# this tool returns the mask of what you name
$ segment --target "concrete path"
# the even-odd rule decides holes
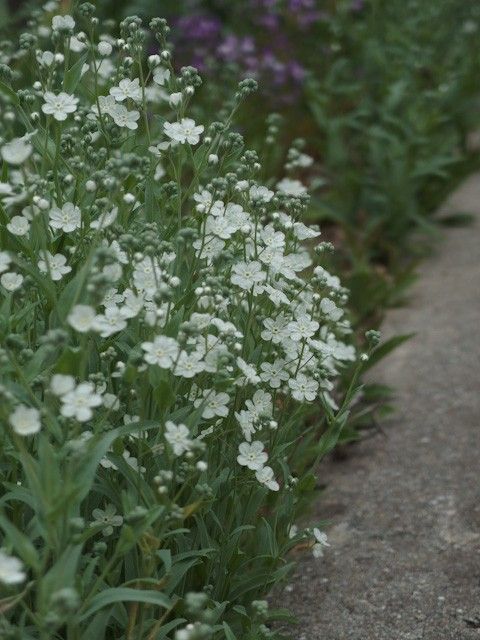
[[[384,336],[416,332],[417,336],[394,352],[375,372],[375,377],[396,388],[397,410],[394,420],[385,425],[385,434],[355,445],[347,461],[325,463],[320,470],[320,482],[329,484],[314,514],[319,521],[328,519],[331,524],[326,527],[331,546],[322,560],[302,559],[296,576],[280,597],[281,603],[293,609],[301,622],[291,637],[301,640],[480,640],[480,174],[472,176],[455,192],[443,208],[444,212],[476,212],[477,225],[448,230],[434,255],[422,265],[417,284],[411,289],[409,307],[390,312],[383,330]]]

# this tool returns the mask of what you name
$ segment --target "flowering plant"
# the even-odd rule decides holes
[[[145,31],[139,17],[125,19],[116,38],[95,18],[93,5],[84,2],[75,16],[57,14],[47,23],[44,13],[20,39],[20,50],[3,56],[0,90],[2,107],[0,209],[0,379],[1,461],[4,491],[0,503],[0,587],[7,592],[2,600],[1,637],[89,639],[94,638],[245,638],[274,637],[266,625],[276,614],[254,599],[285,576],[289,568],[284,555],[300,540],[308,540],[318,558],[326,541],[320,530],[298,532],[291,526],[313,481],[312,464],[333,446],[345,422],[356,379],[338,408],[334,385],[344,364],[356,359],[343,306],[348,298],[337,277],[314,265],[304,242],[314,243],[320,232],[301,223],[309,199],[304,186],[290,174],[276,185],[258,183],[260,161],[230,124],[240,103],[255,87],[254,81],[242,80],[224,120],[199,124],[190,117],[190,102],[202,80],[192,66],[173,73],[165,20],[153,19],[149,25],[160,46],[160,54],[144,58]],[[304,414],[315,411],[315,420],[307,427]],[[33,67],[37,79],[26,82]]]

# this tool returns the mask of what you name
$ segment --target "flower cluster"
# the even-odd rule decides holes
[[[303,435],[302,413],[312,406],[322,419],[336,410],[335,385],[342,367],[357,356],[348,342],[349,324],[344,311],[347,296],[338,279],[314,263],[305,242],[312,247],[321,232],[301,222],[309,200],[304,185],[291,174],[277,183],[259,183],[260,161],[230,124],[240,102],[256,87],[252,80],[241,81],[230,113],[223,121],[197,123],[189,114],[191,99],[202,80],[191,66],[174,73],[163,20],[152,20],[151,28],[161,47],[161,54],[144,57],[145,33],[138,17],[126,18],[117,36],[98,30],[92,6],[85,2],[78,16],[56,15],[37,24],[34,34],[23,34],[21,51],[5,56],[1,97],[3,111],[0,150],[5,165],[0,185],[1,289],[0,416],[8,426],[0,435],[2,461],[13,505],[28,504],[14,521],[33,536],[27,552],[0,519],[7,543],[25,562],[0,552],[0,580],[15,585],[30,571],[40,594],[33,618],[50,629],[61,629],[67,618],[80,629],[89,615],[115,599],[99,604],[94,598],[115,581],[168,583],[173,555],[196,550],[214,586],[213,603],[230,599],[220,552],[229,540],[222,531],[218,543],[207,543],[205,521],[212,537],[219,521],[235,529],[258,519],[245,513],[253,492],[258,509],[275,495],[295,493],[295,458],[289,459]],[[65,576],[62,594],[55,579],[41,582],[46,566],[58,571],[68,556],[75,567]],[[145,601],[167,608],[175,606],[153,590]],[[281,528],[285,539],[294,510]],[[32,67],[39,75],[28,81]]]

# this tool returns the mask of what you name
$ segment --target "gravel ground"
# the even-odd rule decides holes
[[[477,225],[448,230],[434,255],[422,265],[418,282],[411,288],[409,307],[391,311],[383,329],[385,338],[396,333],[416,332],[416,337],[399,348],[375,372],[375,377],[396,388],[397,412],[382,434],[354,446],[345,462],[328,462],[321,467],[319,481],[328,485],[316,509],[316,519],[331,521],[327,529],[331,545],[323,559],[303,558],[292,581],[280,595],[278,604],[292,608],[300,621],[292,636],[297,640],[480,640],[480,423],[480,174],[472,176],[454,193],[443,208],[444,212],[469,212],[477,214]]]

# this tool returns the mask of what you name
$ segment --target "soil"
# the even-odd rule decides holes
[[[291,636],[297,640],[480,640],[480,194],[480,174],[470,177],[449,199],[439,213],[469,212],[476,215],[476,224],[446,231],[434,254],[422,264],[417,282],[410,291],[408,307],[390,311],[382,331],[384,337],[413,332],[417,334],[374,370],[374,380],[394,386],[397,412],[378,435],[353,446],[345,461],[328,461],[320,468],[319,483],[328,485],[318,502],[312,523],[329,520],[326,530],[331,546],[319,561],[309,556],[301,559],[296,574],[275,603],[292,609],[300,621]]]

